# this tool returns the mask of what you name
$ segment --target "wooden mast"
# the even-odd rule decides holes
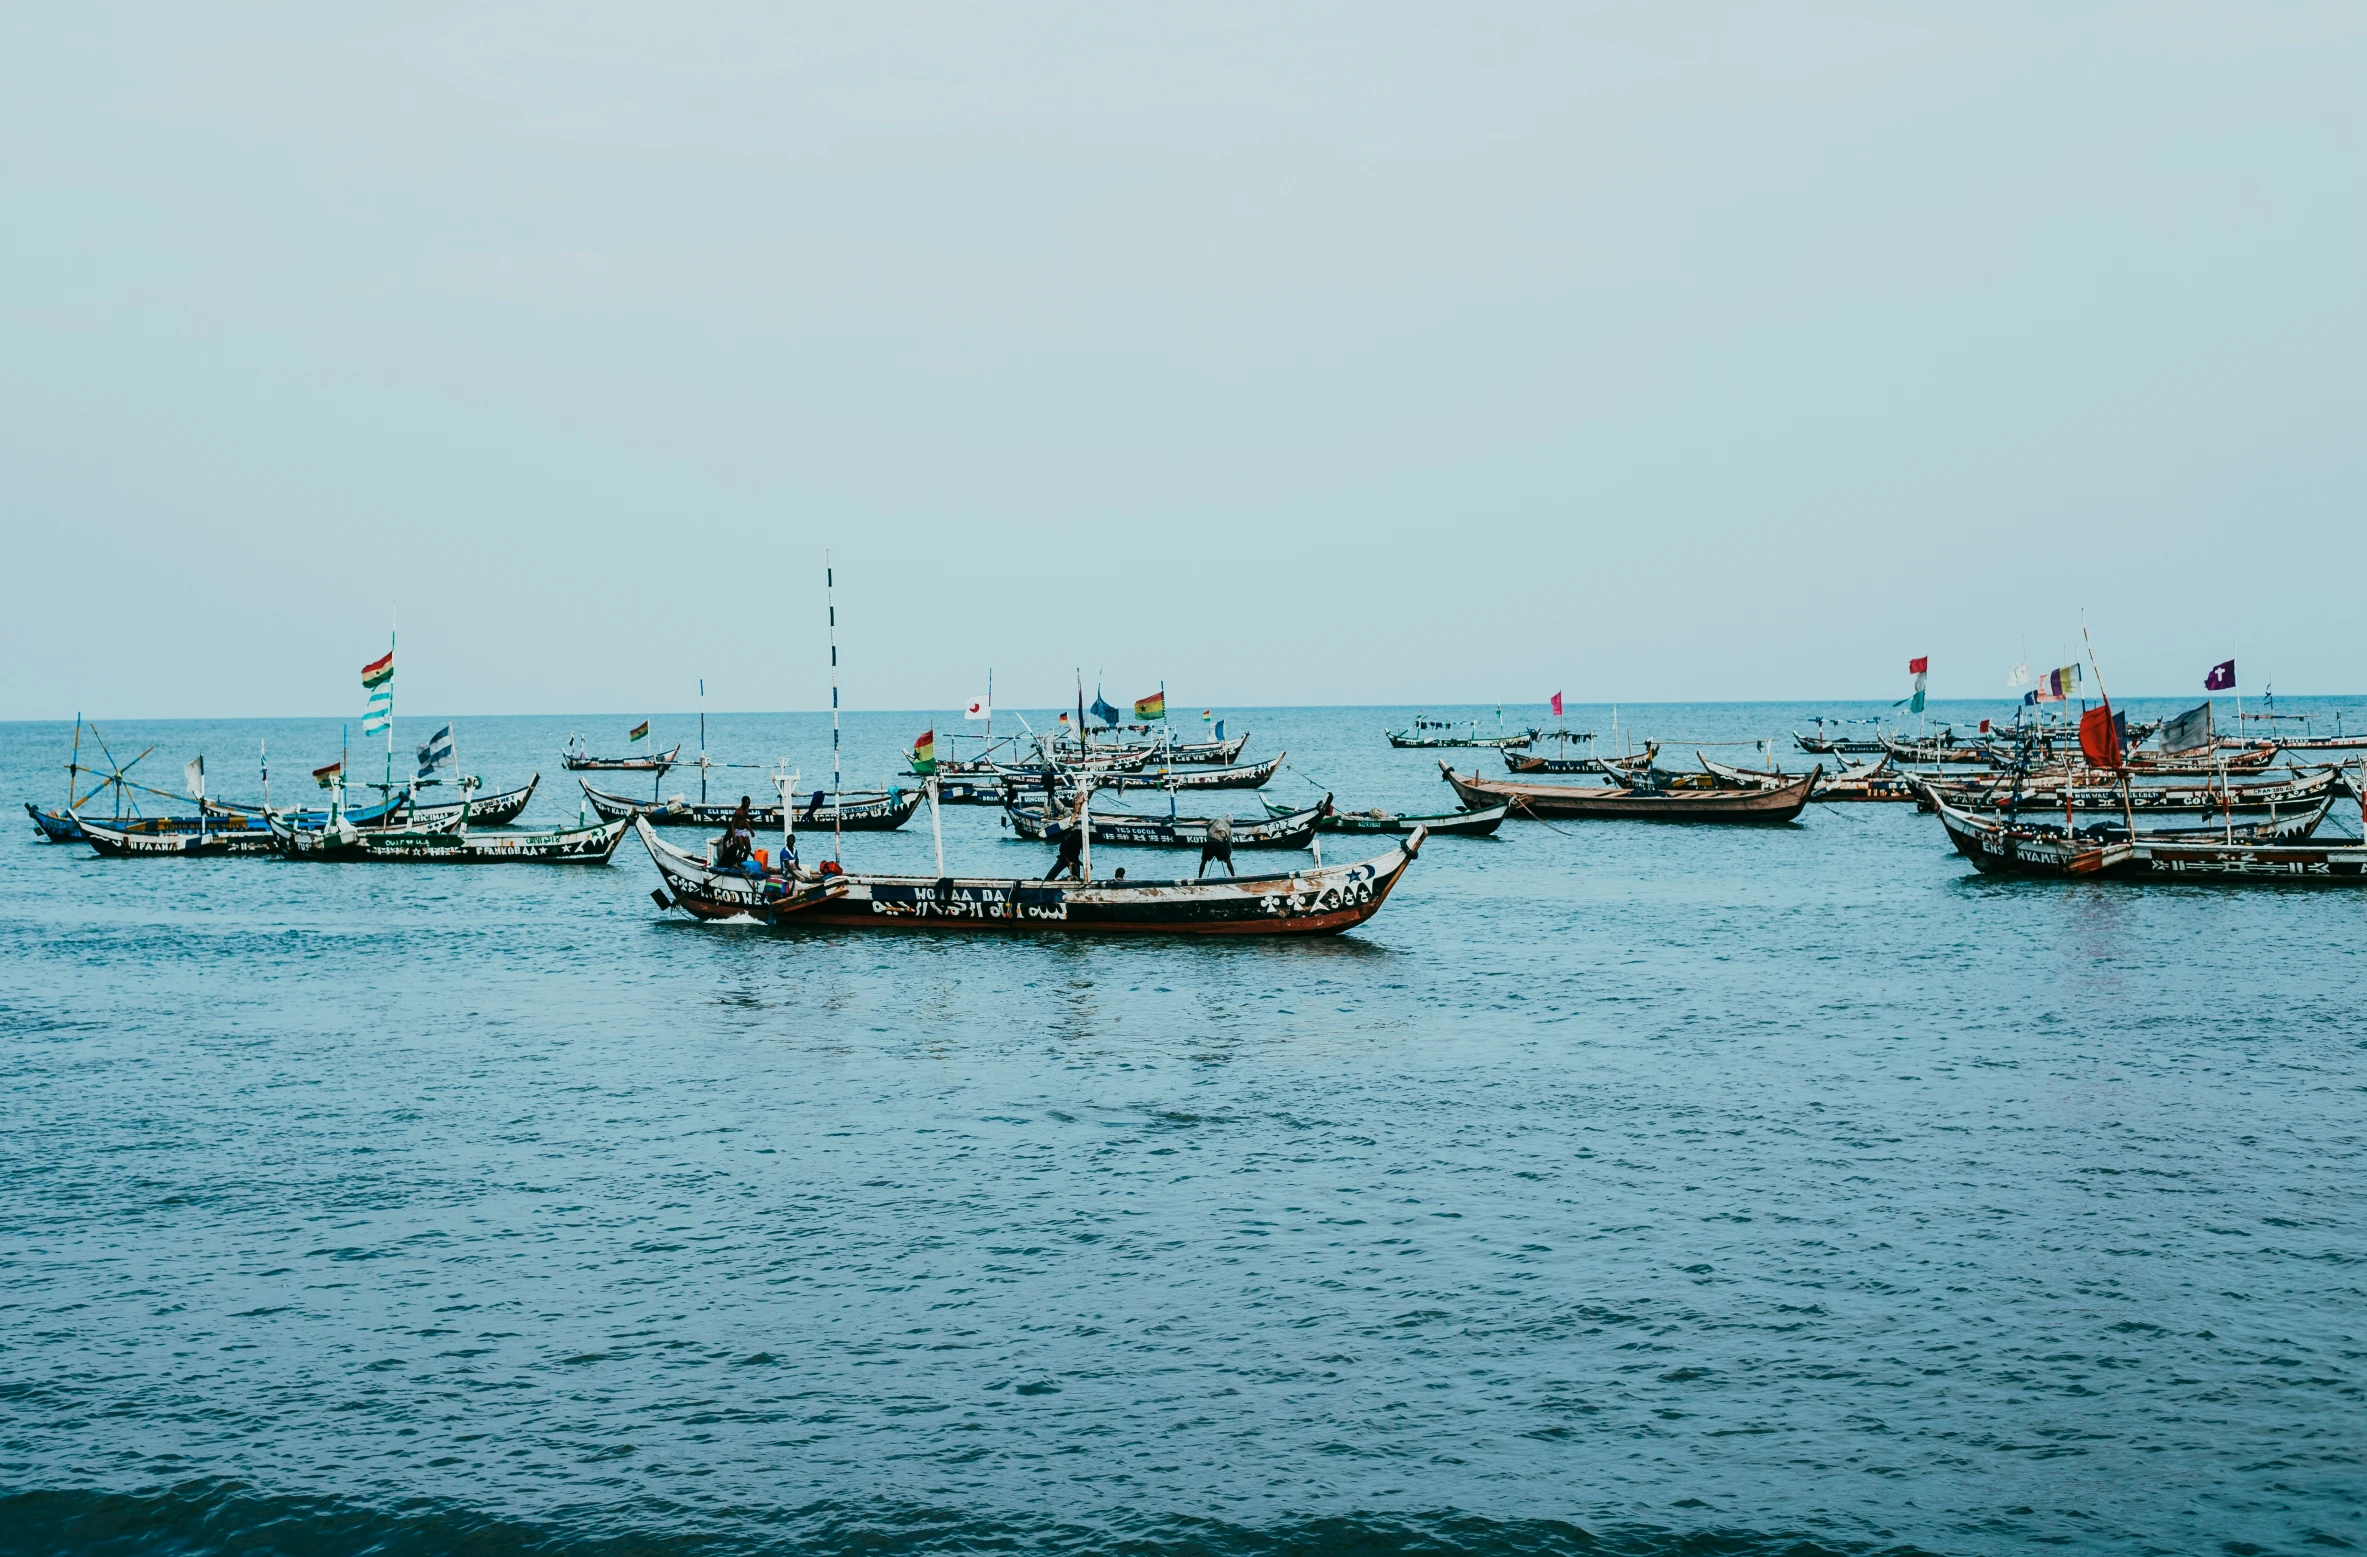
[[[842,785],[838,671],[838,659],[835,641],[834,571],[830,552],[826,549],[826,602],[831,680],[831,706],[833,785],[833,861],[842,859]]]
[[[2125,754],[2120,751],[2118,727],[2113,724],[2108,692],[2103,680],[2083,613],[2082,624],[2083,639],[2089,654],[2091,666],[2097,676],[2100,699],[2107,717],[2107,729],[2111,733],[2124,802],[2124,815],[2132,849],[2137,841],[2137,830],[2133,814],[2133,799],[2131,794]],[[2069,808],[2071,787],[2067,768],[2066,786],[2067,822],[2070,814]]]

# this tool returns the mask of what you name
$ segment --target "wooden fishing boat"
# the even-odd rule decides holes
[[[343,812],[346,821],[359,828],[431,828],[459,818],[465,806],[460,800],[419,805],[415,790],[405,789],[388,801]],[[465,803],[470,826],[505,826],[515,821],[528,805],[540,782],[538,773],[525,785]],[[208,800],[201,803],[209,815],[260,820],[267,812],[263,806]],[[326,825],[330,816],[326,809],[295,810],[277,812],[301,829],[318,830]]]
[[[2127,761],[2131,772],[2140,775],[2212,776],[2221,773],[2250,775],[2265,771],[2277,758],[2280,749],[2273,743],[2258,743],[2216,755],[2172,756],[2139,751],[2129,753]]]
[[[1722,787],[1747,790],[1762,790],[1779,788],[1795,780],[1799,775],[1773,770],[1755,770],[1714,762],[1697,749],[1696,757],[1705,775]]]
[[[1198,848],[1207,844],[1212,817],[1171,817],[1096,810],[1091,813],[1093,844]],[[1320,822],[1330,810],[1329,796],[1315,806],[1258,818],[1231,818],[1231,847],[1243,849],[1306,849],[1312,842]],[[1013,805],[1005,812],[1011,829],[1023,838],[1044,842],[1049,835],[1045,813],[1039,808]]]
[[[591,755],[579,744],[572,744],[561,753],[563,767],[569,771],[619,771],[662,772],[677,764],[682,745],[679,741],[672,749],[642,756],[604,757]]]
[[[990,773],[982,777],[970,775],[940,776],[938,797],[941,805],[972,805],[1001,807],[1006,803],[1007,787],[1001,776]],[[1032,792],[1041,795],[1042,787],[1040,779],[1033,784]]]
[[[2163,785],[2131,783],[2124,794],[2122,785],[2091,769],[2086,783],[2024,783],[2018,793],[2009,781],[1989,779],[1967,784],[1953,782],[1928,784],[1929,798],[1921,802],[1928,811],[1940,800],[1961,811],[1999,811],[2011,805],[2019,812],[2039,816],[2063,813],[2067,802],[2073,811],[2115,814],[2215,816],[2307,808],[2338,785],[2338,773],[2329,767],[2295,779],[2249,784]]]
[[[1953,846],[1982,873],[2058,877],[2367,885],[2367,844],[2345,840],[2317,843],[2276,841],[2293,835],[2301,821],[2285,821],[2244,829],[2200,829],[2171,833],[2140,832],[2133,840],[2124,829],[2093,828],[2067,832],[2063,827],[1966,813],[1940,802],[1936,810]],[[2312,831],[2332,804],[2330,794],[2306,821]]]
[[[1462,723],[1429,720],[1420,716],[1405,730],[1384,732],[1391,745],[1398,748],[1523,748],[1532,744],[1540,732],[1534,729],[1509,733],[1502,730],[1499,709],[1499,733],[1493,736],[1481,736],[1477,719]]]
[[[1141,753],[1144,762],[1160,761],[1183,765],[1220,765],[1233,763],[1245,747],[1249,732],[1245,730],[1242,734],[1221,740],[1167,743],[1162,742],[1090,745],[1085,749],[1094,756],[1110,752]],[[1056,743],[1056,754],[1064,762],[1072,761],[1078,748],[1073,740]]]
[[[1511,772],[1530,773],[1595,774],[1615,777],[1650,767],[1660,749],[1656,742],[1646,742],[1641,752],[1627,756],[1571,756],[1564,752],[1548,755],[1534,750],[1526,752],[1507,751],[1502,755],[1507,768]]]
[[[1954,739],[1952,731],[1943,731],[1938,736],[1924,740],[1900,740],[1884,735],[1876,737],[1881,748],[1894,762],[1933,765],[1969,765],[1989,761],[1993,749],[1984,745],[1960,742]]]
[[[1785,788],[1765,790],[1706,789],[1679,791],[1648,791],[1619,786],[1584,786],[1509,782],[1457,774],[1443,758],[1440,771],[1467,808],[1508,803],[1514,816],[1544,820],[1589,819],[1752,824],[1774,825],[1792,822],[1807,805],[1822,769],[1801,776]]]
[[[1820,755],[1880,755],[1887,751],[1879,734],[1874,739],[1860,740],[1824,736],[1822,732],[1823,721],[1820,717],[1818,735],[1811,736],[1795,730],[1793,733],[1796,745],[1804,752]]]
[[[320,829],[303,829],[276,815],[267,819],[280,852],[292,859],[332,862],[606,864],[633,819],[619,819],[582,827],[539,832],[502,831],[479,835],[459,820],[438,827],[414,829],[363,829],[337,823]]]
[[[924,797],[921,791],[893,788],[885,791],[843,791],[832,804],[826,791],[814,791],[810,801],[795,811],[797,827],[854,831],[889,831],[899,829],[915,814]],[[736,804],[688,802],[681,794],[661,800],[639,800],[595,788],[588,780],[578,780],[591,807],[605,822],[645,815],[654,825],[722,829],[736,813]],[[750,815],[759,829],[778,829],[782,823],[781,807],[777,804],[751,807]]]
[[[115,858],[205,858],[272,853],[277,847],[270,827],[261,818],[209,819],[201,832],[196,818],[130,818],[113,824],[79,818],[81,836],[100,856]]]
[[[1329,812],[1316,823],[1318,832],[1382,835],[1405,835],[1420,829],[1433,837],[1446,836],[1480,837],[1495,834],[1511,808],[1508,802],[1487,807],[1432,815],[1413,815],[1390,812],[1380,808],[1351,812]],[[1264,803],[1271,814],[1287,814],[1287,809],[1269,800]]]
[[[24,807],[45,840],[54,843],[68,843],[84,841],[80,818],[72,812],[61,810],[43,810],[35,802],[24,802]]]
[[[2338,734],[2330,737],[2306,738],[2290,740],[2279,739],[2276,743],[2281,750],[2290,752],[2367,751],[2367,734],[2353,735]]]
[[[1115,791],[1150,790],[1259,789],[1270,781],[1288,755],[1285,751],[1264,762],[1216,768],[1201,767],[1153,772],[1114,773],[1095,779],[1095,789]],[[1040,773],[1029,775],[1038,794],[1042,789]]]
[[[828,873],[783,875],[748,867],[722,869],[663,842],[644,818],[633,822],[664,884],[657,901],[703,920],[747,919],[771,925],[841,929],[960,930],[1005,933],[1089,933],[1155,935],[1315,935],[1339,933],[1364,923],[1377,913],[1422,847],[1423,832],[1367,861],[1264,875],[1171,881],[1097,880],[1089,882]]]
[[[1891,771],[1887,755],[1877,764],[1844,769],[1818,779],[1810,797],[1817,802],[1913,802],[1919,797],[1916,783]],[[1733,788],[1767,790],[1795,780],[1798,775],[1768,770],[1751,770],[1718,763],[1697,751],[1697,759],[1706,770]]]
[[[1056,773],[1089,772],[1099,774],[1137,771],[1147,766],[1157,754],[1157,747],[1144,746],[1120,748],[1096,748],[1084,756],[1056,753],[1052,767]],[[1024,775],[1040,783],[1046,765],[1041,759],[1014,763],[981,762],[960,764],[938,763],[938,776],[995,774],[1001,776]]]

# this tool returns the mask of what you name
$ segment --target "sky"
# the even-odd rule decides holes
[[[2248,692],[2366,690],[2367,7],[2335,5],[950,4],[590,4],[13,6],[0,11],[1,718],[358,714],[360,669],[398,624],[403,705],[465,714],[676,709],[827,706],[824,556],[832,558],[848,706],[953,710],[994,684],[1005,707],[1061,704],[1079,671],[1123,701],[1163,683],[1190,705],[1897,698],[1925,654],[1934,698],[2000,696],[2013,663],[2061,664],[2087,627],[2116,692],[2175,696],[2234,654]]]

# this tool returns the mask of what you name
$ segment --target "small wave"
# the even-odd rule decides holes
[[[1831,1544],[1799,1534],[1610,1524],[1593,1527],[1555,1519],[1501,1520],[1449,1512],[1312,1516],[1255,1526],[1189,1516],[1094,1522],[977,1517],[940,1507],[820,1504],[797,1508],[693,1509],[650,1502],[572,1510],[540,1519],[507,1518],[420,1498],[381,1509],[339,1499],[274,1496],[242,1481],[201,1481],[141,1492],[59,1489],[0,1495],[0,1554],[97,1554],[101,1557],[347,1557],[361,1552],[373,1557],[718,1557],[791,1552],[819,1557],[921,1557],[996,1551],[1136,1557],[1895,1557],[1921,1557],[1922,1548]]]

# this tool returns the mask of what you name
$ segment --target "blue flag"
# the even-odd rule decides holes
[[[1099,687],[1097,686],[1096,698],[1088,710],[1093,716],[1108,725],[1116,725],[1120,720],[1120,710],[1106,702]]]

